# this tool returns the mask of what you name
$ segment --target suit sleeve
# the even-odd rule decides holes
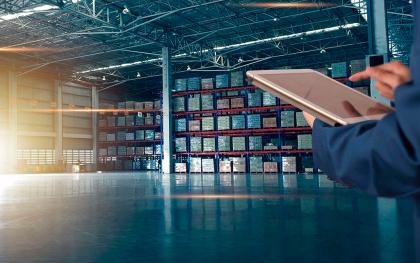
[[[380,121],[370,121],[339,127],[331,127],[318,120],[315,121],[313,129],[313,139],[314,163],[331,178],[357,187],[368,193],[383,196],[399,196],[420,193],[420,87],[411,84],[397,88],[395,96],[396,111],[388,115]]]

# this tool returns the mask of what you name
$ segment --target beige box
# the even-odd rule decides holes
[[[175,163],[175,173],[186,173],[187,171],[187,164],[185,163]]]
[[[222,173],[231,173],[232,169],[231,165],[231,161],[229,160],[220,160],[219,163],[219,172]]]
[[[264,162],[264,173],[278,173],[278,163],[276,162]]]
[[[263,128],[277,128],[277,118],[275,117],[272,117],[268,118],[263,118]]]

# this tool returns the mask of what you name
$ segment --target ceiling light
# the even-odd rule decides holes
[[[140,72],[137,72],[137,76],[136,74],[137,78],[138,78],[142,77],[141,76]]]
[[[191,71],[191,68],[189,64],[187,67],[187,71]]]
[[[106,81],[106,77],[104,75],[102,78],[103,81]]]
[[[278,21],[278,18],[274,18],[273,21],[276,21],[274,22]]]
[[[243,61],[242,57],[241,56],[238,60],[238,63],[242,63]]]
[[[126,7],[128,6],[124,6],[124,10],[123,8],[122,13],[126,15],[126,14],[130,13],[130,10]]]
[[[326,50],[322,48],[320,51],[321,54],[325,54],[326,52]]]
[[[76,4],[80,2],[80,0],[71,0],[73,4]]]
[[[0,16],[0,23],[3,19],[3,21],[8,21],[13,20],[18,18],[23,17],[29,16],[33,14],[43,12],[52,10],[59,9],[59,7],[54,5],[42,5],[32,8],[26,9],[18,13],[4,15]]]

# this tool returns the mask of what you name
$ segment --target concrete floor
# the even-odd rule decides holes
[[[393,262],[416,262],[412,211],[414,202],[409,199],[378,199],[335,185],[324,176],[300,175],[224,175],[216,176],[211,174],[162,176],[156,173],[105,173],[101,174],[17,175],[0,177],[0,262],[201,262]]]

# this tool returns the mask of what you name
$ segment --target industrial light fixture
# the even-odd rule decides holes
[[[140,72],[137,72],[137,76],[136,74],[137,78],[138,78],[142,77],[141,76]]]
[[[106,81],[106,77],[104,75],[102,78],[103,81]]]
[[[239,56],[238,63],[242,63],[244,61],[241,56],[240,58]]]
[[[189,64],[187,67],[187,71],[191,71],[191,68]]]
[[[73,4],[76,4],[80,2],[80,0],[71,0]]]
[[[0,22],[3,21],[8,21],[23,17],[29,16],[36,13],[45,12],[47,11],[59,9],[59,7],[54,5],[42,5],[32,8],[26,9],[18,13],[4,15],[0,16]]]
[[[124,10],[123,8],[122,12],[125,16],[126,15],[129,13],[130,13],[130,11],[127,6],[124,6]]]
[[[325,54],[327,52],[323,47],[320,51],[321,54]]]
[[[278,18],[274,18],[273,20],[274,22],[278,21]]]

